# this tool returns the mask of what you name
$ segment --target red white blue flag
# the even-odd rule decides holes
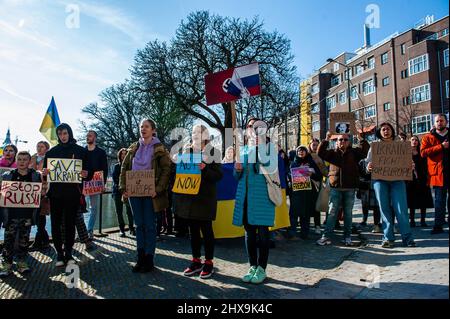
[[[255,63],[230,69],[221,72],[205,75],[205,86],[207,106],[211,105],[230,102],[243,98],[247,98],[251,96],[255,96],[261,94],[259,71],[259,67],[258,63]]]

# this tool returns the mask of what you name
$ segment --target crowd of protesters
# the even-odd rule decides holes
[[[245,228],[245,247],[250,268],[242,277],[243,282],[258,284],[266,280],[271,237],[270,227],[274,226],[278,195],[273,175],[262,155],[275,153],[280,165],[284,165],[286,175],[278,178],[285,179],[289,201],[290,226],[285,233],[287,240],[308,239],[310,235],[311,217],[314,223],[313,233],[322,236],[315,242],[322,246],[333,244],[333,233],[341,219],[344,223],[342,243],[348,246],[352,245],[354,198],[360,198],[362,205],[362,221],[358,227],[368,227],[369,210],[373,210],[373,233],[382,232],[381,247],[395,248],[395,219],[403,246],[416,247],[411,228],[416,227],[416,209],[420,210],[420,227],[427,227],[426,218],[427,208],[435,208],[435,220],[431,234],[442,233],[450,203],[448,194],[449,180],[449,155],[448,118],[442,113],[435,117],[433,130],[421,138],[411,135],[411,165],[413,173],[411,181],[371,179],[371,173],[376,167],[373,162],[371,146],[362,135],[358,135],[358,145],[354,146],[348,134],[333,135],[328,132],[324,140],[313,139],[310,143],[286,152],[272,143],[268,137],[256,131],[267,124],[254,117],[247,122],[244,146],[239,149],[227,148],[223,158],[212,160],[208,157],[219,151],[210,145],[210,133],[204,125],[194,125],[190,142],[178,154],[201,155],[201,161],[197,164],[201,173],[200,189],[197,194],[179,194],[172,191],[176,173],[176,166],[168,151],[156,135],[157,123],[150,119],[140,121],[140,138],[131,145],[117,151],[117,163],[112,171],[113,185],[112,191],[121,237],[126,237],[126,224],[123,214],[125,208],[130,236],[135,236],[137,244],[137,259],[131,270],[140,273],[153,271],[157,239],[163,230],[172,235],[173,228],[179,237],[190,236],[192,255],[190,265],[182,272],[186,276],[198,275],[205,280],[214,274],[214,233],[212,225],[217,213],[217,183],[222,177],[221,164],[234,164],[234,177],[238,181],[232,224]],[[1,177],[5,181],[42,182],[42,200],[39,208],[2,208],[0,223],[5,229],[0,276],[5,277],[12,273],[14,259],[17,259],[17,270],[21,273],[29,272],[30,268],[26,262],[31,226],[37,225],[37,232],[32,249],[49,249],[50,241],[46,228],[46,216],[51,215],[51,237],[56,253],[56,268],[77,263],[72,254],[76,233],[87,250],[95,249],[93,233],[99,209],[100,195],[83,196],[82,184],[48,183],[47,158],[82,159],[82,177],[85,182],[91,180],[96,172],[101,171],[105,182],[108,175],[106,152],[97,146],[97,132],[89,131],[86,137],[87,147],[79,146],[69,125],[63,123],[57,127],[58,145],[50,149],[48,142],[38,142],[36,154],[32,156],[27,152],[19,152],[14,144],[4,147],[0,167],[9,169]],[[155,190],[147,197],[134,197],[127,192],[127,171],[154,170]],[[397,139],[406,140],[407,136],[397,136],[391,124],[383,122],[376,130],[377,140],[371,143],[388,143]],[[301,169],[310,186],[300,190],[294,186],[297,182],[292,172]],[[91,212],[87,227],[82,216],[85,211]],[[321,212],[326,213],[326,220],[322,225]],[[13,247],[18,237],[18,251]],[[204,248],[204,260],[202,261],[202,243]]]

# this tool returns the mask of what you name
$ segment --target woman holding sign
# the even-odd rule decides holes
[[[212,224],[216,217],[217,203],[217,195],[216,184],[222,177],[221,162],[215,162],[213,154],[219,154],[218,150],[210,146],[210,137],[208,129],[202,125],[197,125],[193,127],[192,138],[192,146],[185,150],[184,156],[189,160],[185,164],[181,163],[179,165],[185,166],[187,179],[192,178],[197,178],[188,173],[200,173],[199,179],[200,185],[196,191],[190,192],[188,188],[180,189],[179,185],[183,182],[179,174],[180,170],[180,166],[177,167],[177,175],[175,181],[174,193],[177,193],[175,199],[175,213],[180,217],[187,220],[191,236],[192,261],[189,267],[184,270],[184,276],[191,276],[200,273],[200,278],[205,279],[210,278],[214,271],[213,261],[214,255],[214,234]],[[203,241],[205,249],[205,260],[203,265],[201,261],[201,253],[202,239],[201,235],[203,235]],[[184,185],[188,184],[188,180],[184,180]],[[192,169],[187,169],[189,165]],[[207,154],[212,155],[210,158]]]
[[[262,170],[273,170],[278,168],[278,154],[275,147],[272,143],[266,143],[265,132],[260,132],[258,128],[265,126],[267,130],[267,125],[262,121],[255,119],[251,119],[247,125],[247,145],[241,150],[240,159],[235,165],[234,175],[238,182],[233,220],[233,225],[238,226],[244,226],[245,230],[245,241],[249,262],[251,267],[241,280],[247,283],[261,284],[266,278],[266,268],[268,263],[269,251],[269,242],[270,238],[269,227],[274,226],[275,214],[275,204],[271,201],[268,191],[268,185]],[[268,154],[268,158],[264,158]]]
[[[310,217],[314,216],[316,203],[319,189],[316,185],[319,184],[323,176],[312,157],[308,152],[308,148],[302,145],[297,148],[297,155],[295,159],[291,164],[290,168],[289,179],[291,183],[292,190],[292,194],[290,198],[292,207],[290,219],[291,223],[291,227],[288,234],[289,238],[295,238],[298,219],[300,216],[300,225],[301,227],[300,238],[307,239],[309,234]]]
[[[150,119],[145,119],[140,122],[140,139],[129,147],[121,168],[119,191],[123,194],[124,199],[128,199],[132,210],[136,227],[136,234],[138,258],[136,264],[132,269],[133,272],[148,272],[154,270],[154,257],[156,245],[156,214],[161,212],[168,207],[168,195],[167,190],[170,174],[170,161],[169,154],[160,141],[155,135],[156,131],[156,125],[154,121]],[[144,185],[140,185],[147,189],[148,193],[143,195],[135,193],[136,188],[130,188],[131,173],[127,179],[127,172],[140,172],[144,174],[149,171],[153,171],[153,180],[149,181],[143,180]]]
[[[404,246],[411,247],[416,247],[408,221],[408,211],[406,187],[405,181],[401,180],[383,180],[372,178],[373,185],[380,209],[382,218],[383,237],[382,248],[393,248],[395,240],[394,231],[394,223],[392,209],[393,209],[398,222],[403,243]],[[392,143],[395,139],[395,131],[392,125],[388,123],[382,123],[376,133],[378,140],[372,143]],[[366,159],[368,173],[376,169],[372,162],[372,146]],[[408,160],[412,156],[408,154]]]

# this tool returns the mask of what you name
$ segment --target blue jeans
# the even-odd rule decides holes
[[[134,221],[136,225],[136,233],[137,249],[144,250],[146,255],[154,255],[156,246],[156,224],[157,220],[154,210],[152,198],[148,197],[130,197],[129,201],[134,217]]]
[[[94,230],[95,225],[100,207],[100,198],[101,194],[98,194],[94,195],[86,196],[86,204],[89,209],[90,213],[90,217],[88,223],[88,228],[87,226],[88,233],[92,234]]]
[[[446,186],[440,187],[436,186],[434,187],[435,195],[435,227],[443,227],[443,226],[445,222],[446,205],[447,203],[447,209],[449,209],[450,211],[450,198],[447,199],[448,187]]]
[[[344,237],[346,238],[351,236],[352,218],[352,213],[354,204],[355,194],[355,190],[344,191],[340,191],[331,187],[329,195],[329,208],[326,226],[325,227],[324,236],[329,237],[333,231],[335,227],[336,221],[340,208],[342,207],[344,211]]]
[[[383,236],[383,240],[391,241],[395,241],[394,230],[394,219],[392,210],[393,208],[399,227],[403,243],[407,243],[413,239],[409,223],[407,200],[406,185],[404,181],[389,181],[375,180],[373,183],[373,187],[379,204],[382,220]]]

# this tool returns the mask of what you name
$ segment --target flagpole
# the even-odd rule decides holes
[[[240,156],[240,143],[237,136],[236,137],[235,131],[237,127],[236,108],[236,103],[235,101],[231,101],[230,103],[232,119],[233,138],[235,146],[235,151],[236,161],[239,162]]]

